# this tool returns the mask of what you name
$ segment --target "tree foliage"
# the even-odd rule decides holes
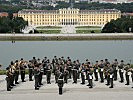
[[[9,17],[1,17],[0,20],[0,33],[13,33],[13,32],[17,33],[21,33],[21,30],[25,28],[26,24],[27,25],[29,24],[27,22],[22,19],[24,18],[18,17],[15,18],[11,17],[13,18]]]
[[[129,17],[128,15],[128,17],[124,16],[121,18],[116,19],[118,20],[112,20],[105,25],[102,30],[102,33],[120,33],[129,32],[133,32],[133,17]]]
[[[6,5],[0,4],[0,12],[4,12],[13,13],[17,13],[18,11],[23,9],[27,9],[27,6],[18,6]],[[29,7],[29,9],[30,9],[30,8]]]
[[[50,6],[52,5],[47,5],[46,7],[46,5],[42,7],[36,7],[31,4],[30,6],[26,6],[29,4],[24,4],[24,2],[22,2],[19,0],[13,0],[11,1],[17,3],[17,5],[12,5],[8,2],[0,2],[0,12],[8,12],[15,13],[13,12],[17,13],[19,10],[26,9],[33,9],[48,10],[57,10],[61,8],[67,8],[71,6],[71,4],[70,3],[62,2],[58,2],[58,5],[56,7]],[[85,9],[89,10],[93,10],[106,9],[117,9],[121,11],[122,13],[125,12],[133,12],[133,3],[127,3],[117,4],[105,3],[91,2],[93,3],[81,2],[79,3],[74,3],[74,7],[72,8],[78,8],[82,10],[86,10]]]
[[[100,3],[96,2],[90,3],[89,4],[84,2],[82,3],[76,3],[74,4],[74,8],[78,8],[84,10],[85,9],[92,10],[105,9],[117,9],[121,11],[122,12],[133,12],[133,3],[126,3],[118,4],[104,3]]]

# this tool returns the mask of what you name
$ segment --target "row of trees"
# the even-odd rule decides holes
[[[5,12],[12,13],[16,13],[20,10],[28,8],[26,9],[31,9],[26,7],[28,6],[19,6],[13,5],[15,6],[10,5],[6,5],[0,4],[0,12]]]
[[[58,5],[55,7],[54,7],[50,5],[46,5],[41,7],[37,7],[33,6],[30,2],[30,5],[26,4],[24,4],[21,2],[22,3],[18,3],[18,5],[12,5],[8,4],[4,5],[0,3],[0,12],[7,12],[16,13],[20,10],[25,9],[33,9],[46,10],[57,10],[61,8],[67,8],[71,5],[69,3],[63,2],[58,2]]]
[[[102,30],[102,33],[122,33],[126,32],[124,33],[129,32],[133,32],[133,17],[127,17],[123,16],[122,18],[118,18],[117,20],[112,20],[105,25]]]
[[[122,12],[133,12],[133,3],[126,3],[118,4],[104,3],[99,3],[93,2],[95,3],[88,3],[90,4],[86,3],[76,3],[74,4],[74,8],[78,8],[83,10],[86,9],[92,10],[101,9],[117,9],[121,11]]]
[[[15,33],[13,32],[17,33],[21,33],[21,30],[25,28],[26,25],[28,25],[28,22],[24,21],[23,18],[18,17],[14,18],[11,16],[7,17],[1,17],[0,20],[0,33]]]
[[[72,8],[78,8],[82,10],[88,9],[89,10],[105,9],[117,9],[121,11],[122,13],[125,12],[133,12],[133,3],[126,3],[118,4],[102,3],[95,3],[97,2],[91,3],[86,3],[82,2],[84,3],[76,3],[72,6],[75,6]],[[12,13],[20,11],[18,10],[27,9],[33,9],[48,10],[54,10],[62,8],[66,8],[70,7],[70,4],[65,2],[58,2],[58,5],[55,7],[48,5],[47,6],[39,7],[38,8],[31,5],[32,6],[23,5],[22,6],[20,2],[18,5],[12,5],[8,4],[10,5],[6,4],[7,5],[0,4],[0,12],[12,12]]]

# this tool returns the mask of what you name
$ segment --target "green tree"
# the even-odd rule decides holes
[[[133,32],[133,18],[131,17],[127,17],[123,16],[122,18],[118,18],[117,20],[112,20],[103,27],[102,32],[103,33],[117,33],[115,32],[120,33],[129,32],[129,31]]]
[[[4,17],[0,18],[0,33],[13,33],[13,32],[17,33],[21,33],[21,30],[25,28],[26,25],[28,25],[28,22],[23,20],[24,19],[19,17],[13,18],[9,16],[10,17]]]

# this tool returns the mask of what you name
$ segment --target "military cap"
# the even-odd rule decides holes
[[[121,62],[124,62],[122,59]]]

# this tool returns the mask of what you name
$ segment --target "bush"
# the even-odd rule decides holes
[[[96,33],[93,31],[91,31],[91,33]]]
[[[25,28],[26,25],[28,25],[28,22],[23,20],[23,18],[19,17],[13,18],[11,14],[8,14],[11,16],[7,17],[4,17],[0,18],[0,33],[13,33],[13,32],[17,33],[21,33],[21,30]]]
[[[121,18],[116,19],[118,20],[112,20],[105,25],[102,30],[102,33],[126,33],[130,31],[129,29],[131,28],[131,32],[133,32],[133,17],[124,17],[124,16]]]

